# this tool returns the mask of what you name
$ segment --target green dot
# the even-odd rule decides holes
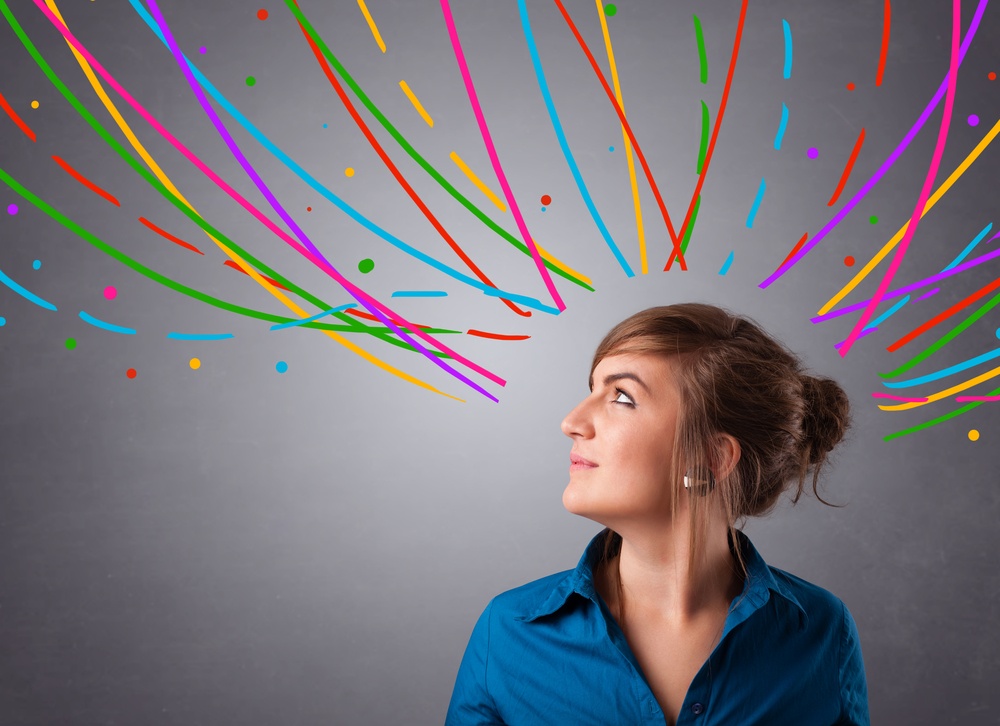
[[[247,86],[253,86],[256,84],[256,80],[253,76],[249,76],[246,78],[246,82]]]
[[[369,259],[364,259],[358,263],[358,267],[359,271],[364,274],[371,272],[374,268],[374,264],[373,260]]]
[[[68,338],[65,342],[66,349],[71,350],[75,349],[77,344],[76,340],[72,338]]]
[[[875,224],[877,224],[879,218],[875,215],[873,215],[869,218],[869,222],[874,225]]]
[[[612,4],[607,4],[604,9],[606,15],[610,17],[615,15],[617,13],[617,9],[616,5]]]

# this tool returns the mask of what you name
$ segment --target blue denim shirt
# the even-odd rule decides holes
[[[476,623],[462,661],[447,714],[445,726],[462,726],[474,724],[605,726],[616,724],[663,726],[666,718],[620,628],[594,586],[594,568],[601,554],[606,529],[591,540],[576,569],[551,575],[493,597]],[[747,567],[743,593],[731,604],[720,641],[689,686],[676,726],[821,726],[870,724],[864,666],[856,624],[843,602],[828,591],[765,563],[744,533],[736,532]]]

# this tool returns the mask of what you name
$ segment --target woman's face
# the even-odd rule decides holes
[[[610,526],[625,519],[657,518],[668,517],[672,487],[670,480],[674,437],[680,405],[679,394],[670,363],[665,357],[643,354],[620,354],[605,357],[594,370],[590,394],[566,416],[561,425],[562,431],[573,440],[569,483],[563,494],[563,505],[570,512]]]

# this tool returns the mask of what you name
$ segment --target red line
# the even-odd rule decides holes
[[[681,250],[681,244],[684,234],[678,234],[674,229],[667,210],[644,156],[625,117],[624,113],[587,45],[560,0],[554,0],[557,6],[585,54],[614,107],[625,130],[633,146],[663,217],[673,244],[674,253],[680,256],[680,262],[682,270],[687,269]]]
[[[204,253],[194,246],[180,239],[160,228],[142,216],[137,219],[139,221],[150,229],[176,244],[204,256]]]
[[[881,49],[876,79],[876,86],[880,86],[882,83],[890,37],[891,15],[891,9],[890,0],[885,0],[884,7],[884,22]]]
[[[466,254],[458,244],[444,228],[405,179],[374,136],[340,85],[315,42],[300,23],[300,28],[321,68],[348,111],[373,148],[399,183],[428,220],[452,249],[481,281],[495,289],[495,285]],[[532,312],[523,310],[509,300],[500,298],[510,309],[521,316],[530,317]]]
[[[382,323],[377,317],[369,313],[351,308],[342,311],[349,314],[369,320]],[[410,324],[398,321],[397,319],[387,315],[388,318],[401,327],[410,327]],[[413,324],[416,328],[425,329],[432,327],[428,325]]]
[[[116,206],[121,207],[120,203],[115,197],[87,179],[59,156],[53,155],[51,158],[65,171],[77,181],[93,192],[97,194]]]
[[[683,238],[691,219],[695,203],[700,194],[710,162],[712,158],[718,134],[725,111],[732,81],[738,57],[742,34],[749,0],[743,0],[738,24],[734,41],[734,47],[720,103],[720,107],[713,126],[713,131],[701,172],[690,202],[679,236]],[[675,258],[676,247],[664,268],[664,272],[669,270]]]
[[[474,329],[469,329],[466,334],[487,338],[502,340],[521,340],[528,339],[532,336],[526,335],[506,335],[491,333]]]
[[[224,262],[225,265],[240,272],[249,276],[249,274],[234,261],[230,259]],[[269,277],[262,275],[262,277],[274,286],[290,292],[289,288],[288,288]]]
[[[1000,286],[1000,278],[997,279],[957,303],[928,321],[893,343],[887,348],[888,352],[893,352],[939,323],[996,289]]]
[[[827,205],[832,207],[842,193],[863,144],[865,136],[865,129],[862,128],[845,168],[842,174],[837,187],[833,195]]]
[[[782,265],[786,264],[789,259],[790,259],[799,251],[806,241],[808,237],[808,233],[805,233],[798,242],[788,254],[785,259],[781,264]]]
[[[34,132],[9,104],[0,92],[0,105],[11,119],[29,138],[32,142],[36,142],[36,136]]]

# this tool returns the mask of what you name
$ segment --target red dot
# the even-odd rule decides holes
[[[990,72],[988,75],[988,79],[991,80],[991,81],[996,79],[996,73],[994,72]]]
[[[855,263],[855,258],[849,255],[844,258],[844,264],[849,267],[854,265]]]
[[[547,194],[542,196],[540,201],[542,205],[547,206],[552,203],[551,202],[551,197]]]
[[[853,83],[849,83],[846,85],[847,91],[851,91],[855,90],[855,84]]]
[[[135,369],[131,368],[127,370],[126,374],[128,378],[133,379],[136,377],[137,373]]]
[[[307,212],[311,212],[312,211],[312,207],[310,206],[307,207]]]
[[[258,10],[257,15],[257,17],[261,20],[265,20],[268,18],[269,14],[267,10],[262,8],[262,9]]]

